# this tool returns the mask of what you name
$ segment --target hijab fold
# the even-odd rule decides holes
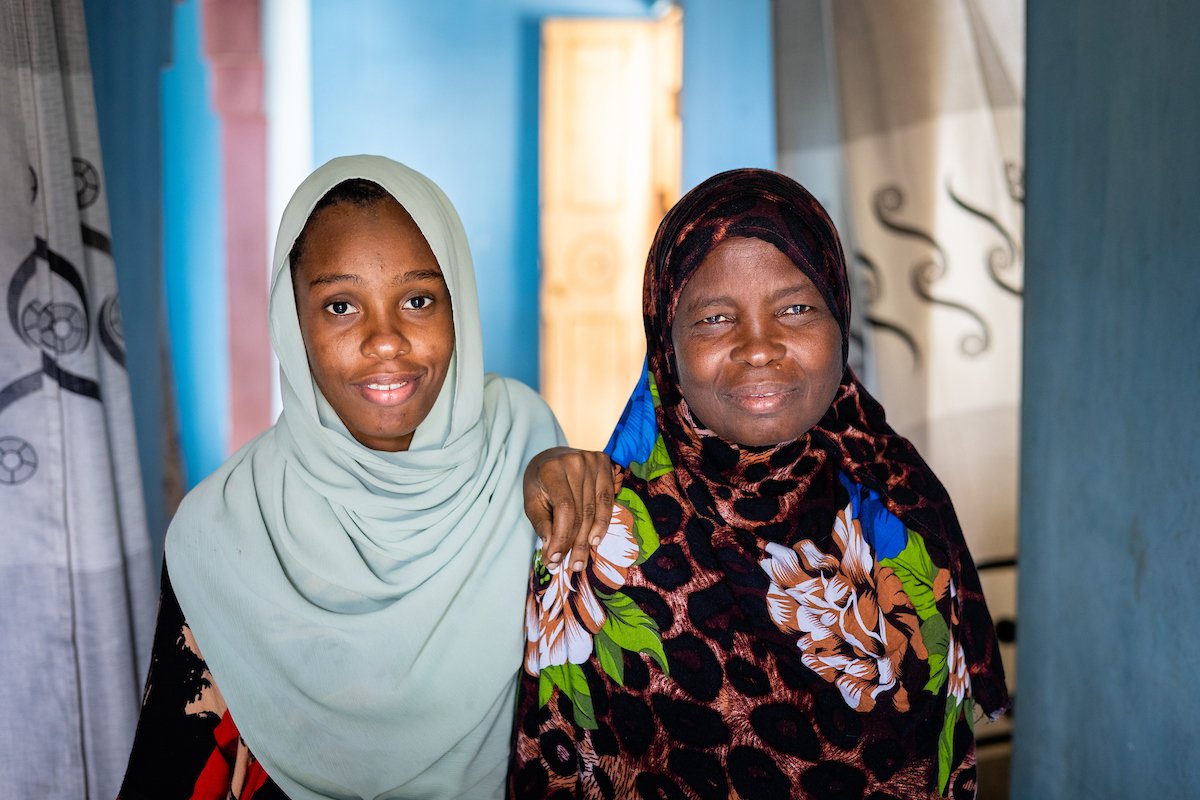
[[[171,581],[191,630],[246,742],[273,780],[293,799],[499,796],[507,761],[515,678],[522,651],[523,591],[535,538],[523,513],[520,486],[524,468],[533,455],[563,440],[546,404],[527,386],[483,373],[479,312],[471,259],[461,222],[446,196],[427,177],[383,157],[355,156],[333,159],[304,180],[285,210],[276,242],[270,300],[271,337],[280,365],[283,411],[276,425],[247,445],[187,496],[168,533],[166,553]],[[339,182],[361,177],[381,185],[407,210],[427,240],[444,275],[453,304],[455,348],[446,380],[429,415],[416,429],[409,451],[375,452],[355,441],[314,384],[300,332],[288,254],[318,201]]]

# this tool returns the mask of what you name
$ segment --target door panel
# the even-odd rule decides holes
[[[603,448],[634,383],[645,353],[641,314],[641,285],[645,257],[657,222],[679,191],[679,127],[676,106],[680,74],[680,15],[675,11],[658,21],[555,19],[544,22],[542,34],[541,161],[541,387],[574,447]]]

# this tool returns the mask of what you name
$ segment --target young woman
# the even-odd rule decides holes
[[[277,240],[270,300],[271,335],[281,370],[283,411],[276,425],[244,447],[186,497],[168,532],[159,623],[140,721],[121,798],[393,798],[499,797],[507,764],[516,674],[520,662],[523,591],[535,539],[522,510],[521,476],[535,454],[563,443],[561,433],[546,403],[523,384],[483,373],[479,313],[470,254],[460,220],[439,187],[412,170],[381,157],[334,158],[301,184],[284,213]],[[566,468],[551,459],[552,487],[526,486],[532,504],[569,508],[612,501],[611,468],[573,456]],[[555,539],[569,539],[570,525],[556,519]],[[581,512],[579,533],[593,535]]]
[[[847,368],[849,300],[843,254],[834,227],[816,200],[796,182],[768,170],[737,170],[712,177],[683,197],[661,223],[647,262],[644,287],[647,369],[608,448],[624,469],[611,523],[581,574],[535,563],[527,608],[525,673],[521,682],[509,792],[512,797],[859,798],[974,797],[974,714],[998,715],[1008,702],[995,635],[975,571],[947,494],[913,447],[886,424],[883,410]]]

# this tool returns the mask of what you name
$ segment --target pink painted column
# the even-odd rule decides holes
[[[214,105],[221,124],[229,325],[230,453],[270,425],[271,364],[267,317],[269,253],[266,238],[266,122],[264,114],[264,82],[261,46],[261,4],[259,0],[202,0],[203,40],[205,53],[212,67]]]

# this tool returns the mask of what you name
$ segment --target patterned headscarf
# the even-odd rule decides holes
[[[660,224],[646,264],[643,301],[649,377],[657,394],[654,425],[670,458],[671,471],[628,475],[626,485],[645,499],[660,535],[667,537],[699,516],[705,524],[788,545],[817,531],[829,531],[839,505],[838,471],[883,496],[889,511],[924,538],[934,560],[949,567],[957,590],[958,614],[974,699],[992,717],[1008,704],[995,631],[954,510],[945,489],[909,441],[887,425],[884,411],[847,366],[831,406],[815,427],[794,441],[758,448],[729,442],[698,424],[681,394],[670,325],[685,284],[712,250],[731,237],[751,237],[769,242],[787,256],[816,286],[841,328],[843,367],[847,356],[850,304],[846,266],[836,229],[819,202],[799,184],[778,172],[742,168],[715,175],[692,190],[671,209]],[[637,390],[609,447],[616,460],[628,463],[616,450],[636,421]]]

